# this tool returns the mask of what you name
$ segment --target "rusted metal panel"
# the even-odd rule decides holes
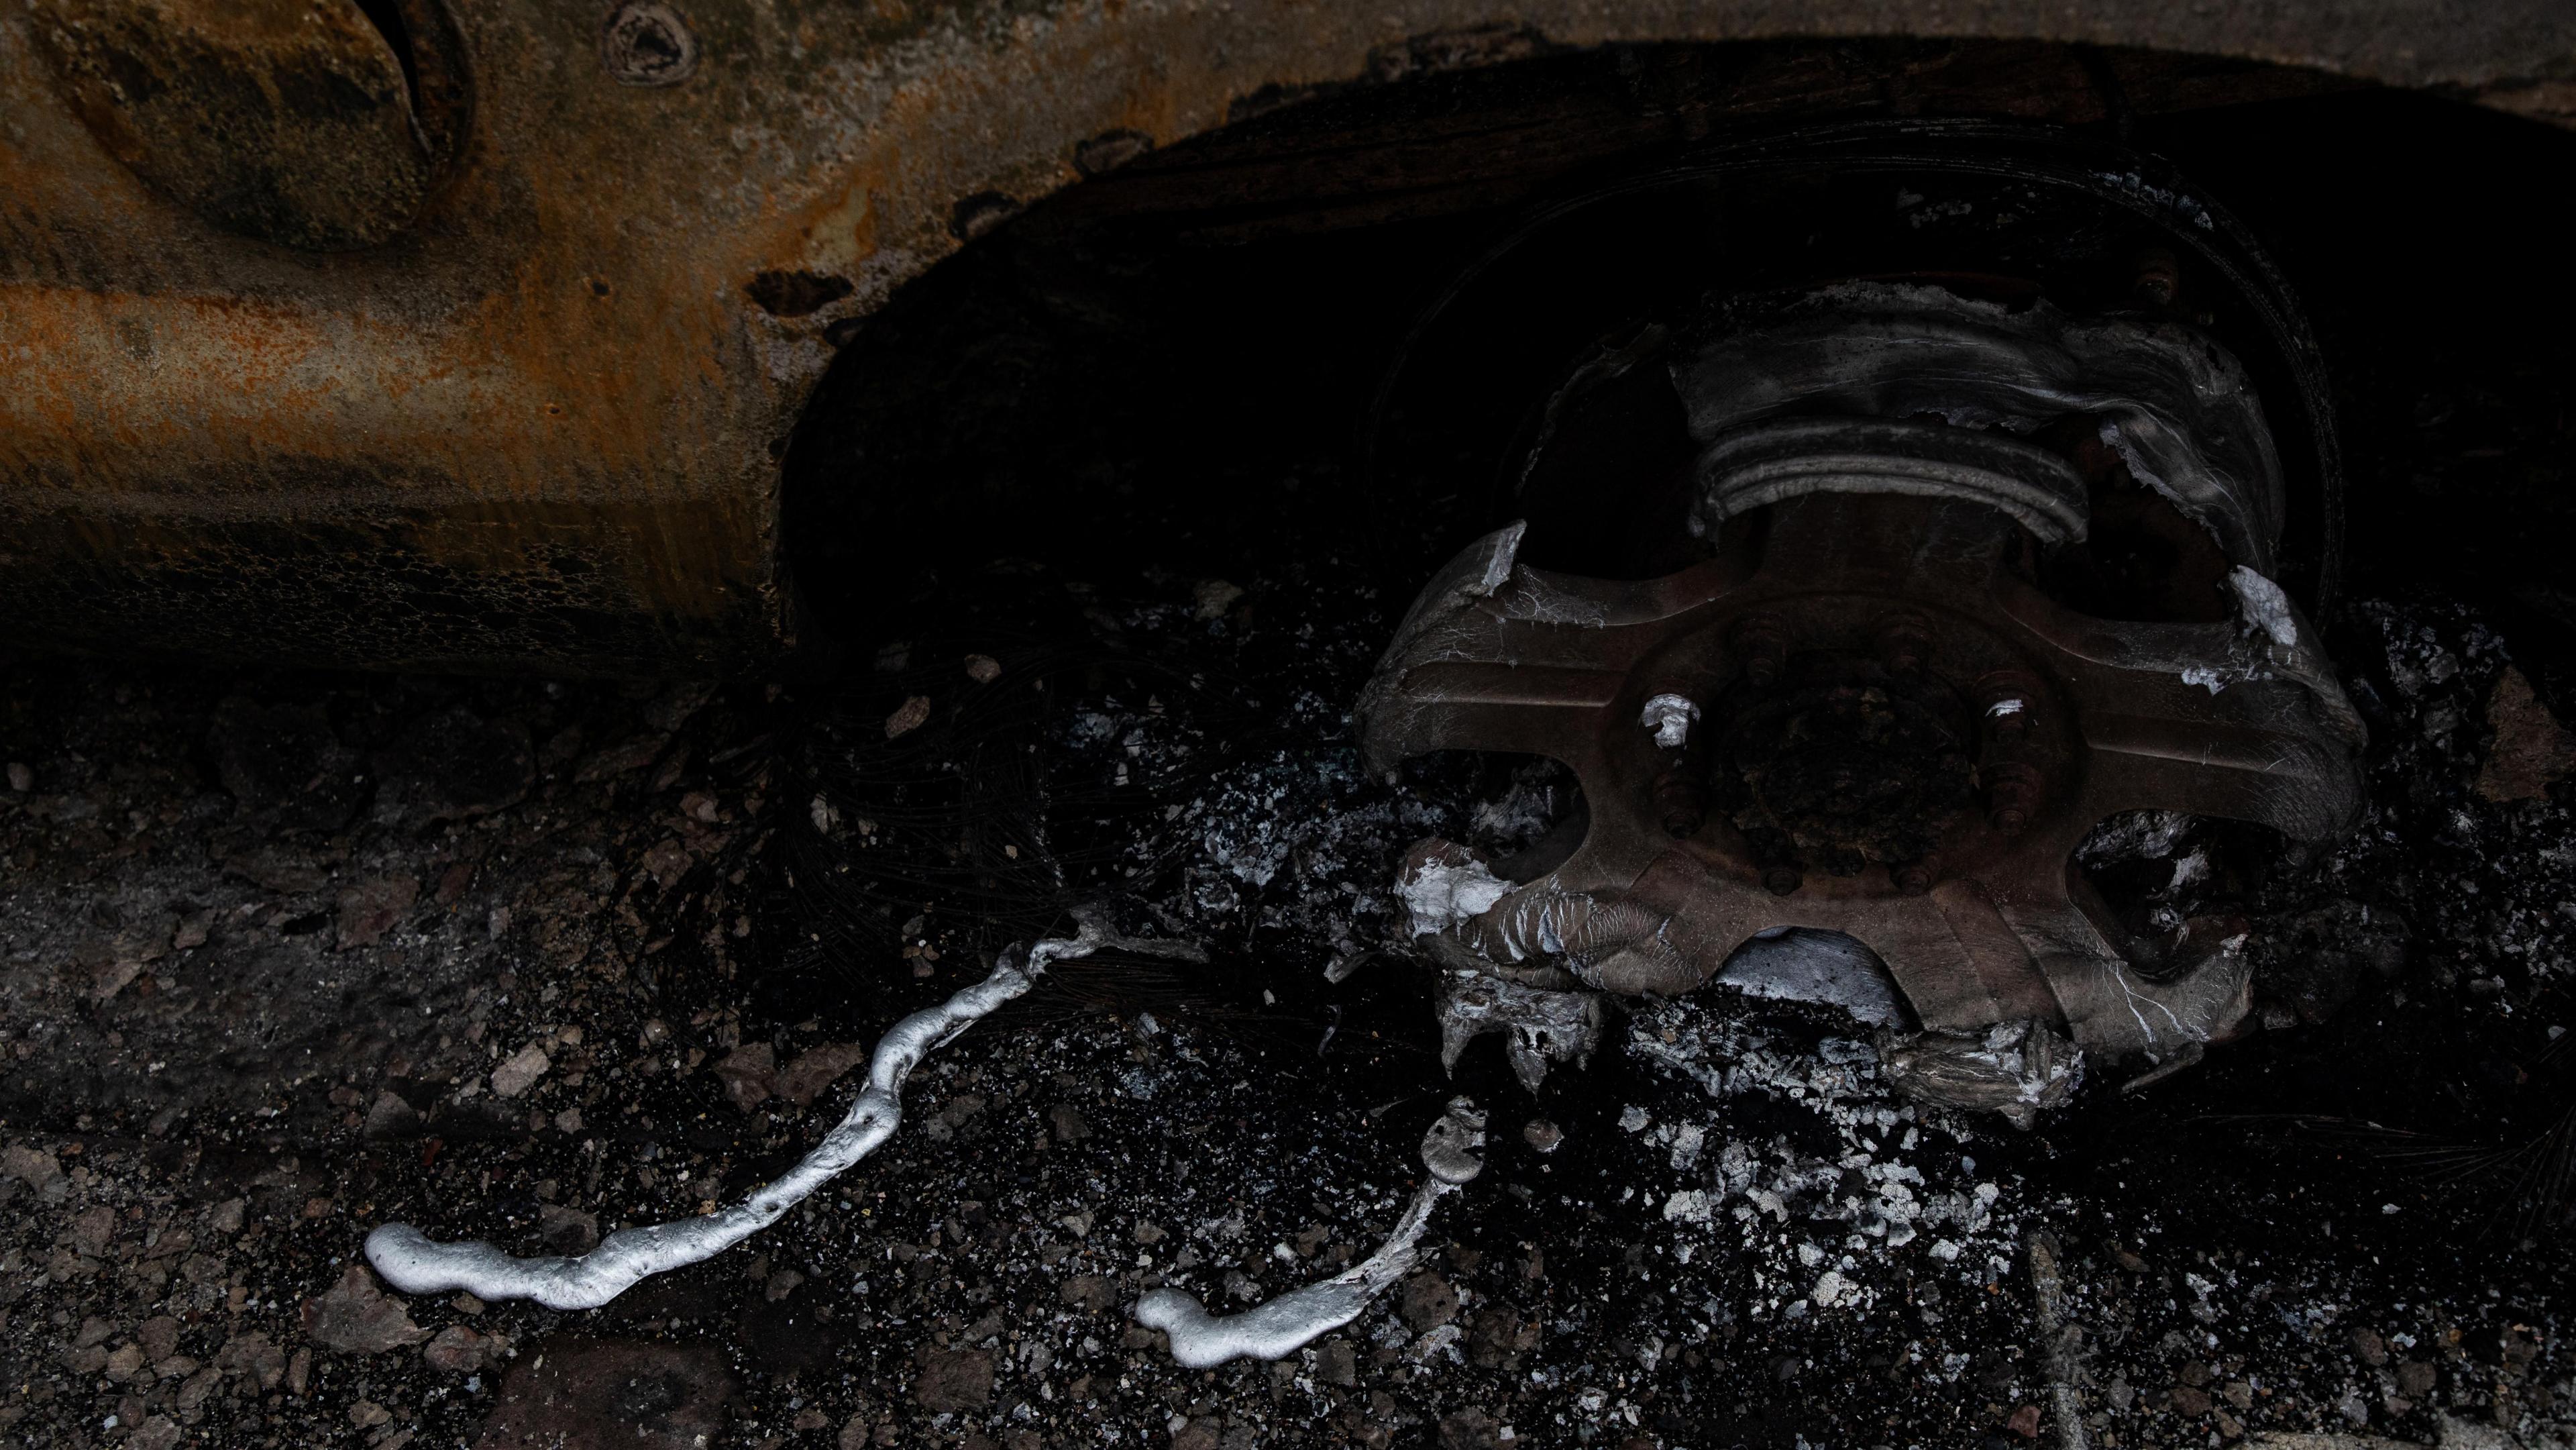
[[[32,0],[0,12],[0,607],[20,638],[356,664],[721,670],[778,649],[788,620],[775,549],[777,454],[845,325],[1012,209],[1135,156],[1307,93],[1570,46],[1796,35],[2022,37],[2240,57],[2449,92],[2565,124],[2576,111],[2576,13],[2554,1],[2178,7],[2152,0],[1937,5],[1897,0],[1600,5],[1573,0],[1340,3],[572,3],[568,0],[385,0],[370,25],[408,50],[409,152],[386,127],[389,75],[340,0],[323,0],[327,35],[294,37],[361,95],[346,106],[292,104],[285,91],[225,93],[310,156],[316,114],[356,137],[336,157],[379,190],[340,195],[272,176],[267,198],[212,186],[186,126],[134,99],[105,39],[143,24],[254,27],[182,0]]]

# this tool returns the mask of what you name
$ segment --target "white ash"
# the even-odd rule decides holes
[[[1396,926],[1404,907],[1386,891],[1386,863],[1404,842],[1451,821],[1417,800],[1391,795],[1362,777],[1347,752],[1291,754],[1222,771],[1190,799],[1166,809],[1170,830],[1140,833],[1127,852],[1125,871],[1133,880],[1155,883],[1153,909],[1172,931],[1219,935],[1248,927],[1272,935],[1329,944],[1328,959],[1348,959],[1377,947],[1382,929]],[[1148,741],[1130,762],[1148,773],[1186,768],[1199,751],[1190,742]]]
[[[2250,629],[2260,629],[2278,648],[2293,649],[2300,641],[2295,609],[2279,585],[2253,569],[2239,565],[2231,569],[2227,579],[2236,597],[2242,618]]]
[[[1754,1318],[1796,1317],[1815,1312],[1866,1312],[1908,1276],[1939,1275],[1978,1285],[1996,1281],[2016,1256],[2018,1180],[1979,1175],[1973,1151],[1988,1132],[1982,1120],[1907,1100],[1892,1089],[1869,1042],[1827,1035],[1806,1044],[1800,1033],[1733,1017],[1719,1004],[1685,999],[1642,1008],[1630,1021],[1628,1049],[1643,1065],[1678,1089],[1623,1111],[1618,1122],[1650,1156],[1633,1168],[1639,1192],[1660,1198],[1675,1257],[1685,1262],[1710,1252],[1746,1261],[1759,1297],[1737,1308]],[[1813,1115],[1812,1131],[1782,1132],[1782,1113]]]
[[[1022,953],[1007,951],[989,976],[938,1006],[915,1013],[896,1023],[877,1043],[866,1085],[841,1123],[789,1172],[729,1209],[683,1222],[620,1230],[583,1256],[516,1258],[481,1240],[440,1244],[405,1222],[382,1225],[365,1240],[365,1256],[387,1282],[406,1294],[468,1292],[487,1302],[528,1298],[555,1310],[596,1309],[645,1278],[706,1260],[773,1224],[795,1205],[873,1152],[892,1136],[901,1119],[899,1094],[905,1080],[926,1055],[1025,990],[1051,961],[1089,955],[1104,939],[1088,925],[1077,939],[1044,941]]]
[[[2119,861],[2164,859],[2169,856],[2200,819],[2184,812],[2145,810],[2119,813],[2103,820],[2078,848],[2078,858],[2089,865],[2101,865]]]
[[[1473,1154],[1483,1144],[1484,1116],[1468,1099],[1458,1098],[1424,1136],[1420,1155],[1429,1175],[1386,1240],[1370,1257],[1337,1275],[1279,1296],[1237,1316],[1211,1316],[1196,1296],[1168,1286],[1147,1292],[1136,1305],[1132,1317],[1141,1325],[1166,1332],[1175,1361],[1188,1369],[1210,1368],[1238,1358],[1282,1360],[1319,1337],[1358,1318],[1375,1298],[1409,1273],[1420,1258],[1420,1240],[1438,1198],[1475,1179],[1483,1165]]]
[[[1396,879],[1396,893],[1408,913],[1410,933],[1417,937],[1439,932],[1487,912],[1511,890],[1511,884],[1496,877],[1483,862],[1461,852],[1419,854]]]
[[[1646,702],[1642,712],[1641,725],[1653,733],[1656,744],[1661,748],[1678,749],[1687,745],[1690,730],[1700,713],[1698,707],[1682,695],[1668,693],[1655,695]]]

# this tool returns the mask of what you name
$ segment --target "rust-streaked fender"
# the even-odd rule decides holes
[[[420,132],[423,195],[402,190],[400,146],[353,124],[393,179],[299,232],[332,192],[279,185],[276,206],[216,200],[201,156],[147,157],[182,111],[118,120],[135,98],[95,36],[126,12],[186,10],[180,0],[0,0],[0,613],[18,640],[367,665],[723,671],[777,651],[788,616],[777,558],[778,454],[832,352],[827,326],[864,315],[991,219],[1080,178],[1084,165],[1218,127],[1244,100],[1367,78],[1374,60],[1444,34],[1510,33],[1561,45],[1806,36],[2021,37],[2249,58],[2450,93],[2563,124],[2576,116],[2576,11],[2559,0],[2408,0],[2179,6],[2167,0],[1597,2],[1593,0],[1093,0],[929,5],[921,0],[702,0],[624,8],[592,0],[400,0],[415,22],[447,27],[441,82],[471,93]],[[361,91],[386,85],[383,65],[362,56],[321,66]],[[689,54],[654,48],[663,23],[681,25]],[[224,105],[303,105],[282,91]],[[417,212],[379,241],[378,219]],[[190,85],[178,64],[151,84]]]

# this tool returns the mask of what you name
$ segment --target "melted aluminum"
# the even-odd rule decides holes
[[[1438,841],[1417,849],[1399,871],[1395,892],[1406,908],[1411,934],[1418,937],[1444,931],[1488,912],[1511,891],[1511,884],[1493,875],[1489,867],[1464,847]]]
[[[922,1058],[1027,989],[1050,961],[1087,956],[1106,940],[1088,924],[1075,939],[1042,941],[1026,951],[1006,950],[990,975],[941,1004],[903,1018],[878,1041],[866,1085],[840,1124],[792,1170],[729,1209],[687,1221],[617,1231],[583,1256],[512,1257],[486,1241],[439,1244],[408,1223],[387,1223],[367,1237],[365,1255],[385,1281],[404,1294],[467,1292],[487,1301],[529,1299],[555,1310],[595,1309],[647,1277],[704,1261],[760,1231],[883,1144],[900,1124],[899,1089]]]
[[[1144,1294],[1132,1312],[1136,1323],[1166,1333],[1176,1362],[1188,1369],[1210,1368],[1238,1358],[1282,1360],[1315,1339],[1356,1319],[1379,1294],[1409,1273],[1419,1259],[1419,1243],[1437,1199],[1476,1177],[1483,1164],[1472,1151],[1482,1146],[1485,1116],[1463,1097],[1454,1100],[1425,1136],[1420,1153],[1430,1177],[1415,1193],[1390,1237],[1367,1259],[1340,1274],[1290,1292],[1237,1316],[1211,1316],[1195,1296],[1169,1287]]]
[[[1478,1036],[1500,1032],[1505,1038],[1505,1056],[1524,1087],[1535,1096],[1552,1062],[1585,1065],[1600,1043],[1604,1013],[1596,993],[1544,990],[1477,973],[1453,971],[1445,973],[1435,1002],[1442,1033],[1441,1062],[1450,1073],[1466,1046]]]
[[[1682,695],[1666,693],[1654,696],[1645,702],[1640,724],[1652,732],[1656,743],[1660,748],[1677,749],[1686,746],[1691,726],[1701,716],[1698,707]]]

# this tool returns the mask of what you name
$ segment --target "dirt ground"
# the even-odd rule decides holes
[[[2031,1133],[1924,1109],[1884,1089],[1865,1030],[1826,1011],[1711,997],[1632,1005],[1588,1071],[1559,1071],[1533,1103],[1485,1042],[1443,1078],[1425,970],[1406,959],[1387,880],[1411,839],[1494,828],[1512,773],[1437,760],[1391,787],[1358,777],[1342,712],[1399,602],[1322,564],[1299,576],[1142,580],[1126,593],[1042,572],[983,577],[942,627],[858,656],[837,680],[719,690],[218,672],[27,660],[10,665],[0,735],[0,1065],[0,1433],[23,1445],[1424,1445],[2073,1445],[2049,1383],[2067,1377],[2085,1444],[2562,1445],[2576,1409],[2564,1315],[2572,1091],[2567,946],[2576,924],[2576,830],[2557,790],[2571,747],[2495,627],[2438,597],[2353,604],[2335,642],[2374,733],[2371,824],[2349,845],[2224,883],[2257,924],[2267,1029],[2140,1095],[2097,1089]],[[1118,955],[1068,964],[921,1069],[889,1146],[755,1241],[585,1313],[382,1292],[358,1249],[387,1220],[528,1251],[705,1211],[776,1175],[847,1109],[867,1046],[893,1018],[980,978],[1003,943],[1064,931],[1085,901],[1133,934],[1196,942],[1205,966]],[[1441,1210],[1426,1266],[1360,1320],[1284,1362],[1185,1372],[1127,1310],[1161,1283],[1236,1309],[1368,1253],[1421,1173],[1412,1146],[1453,1090],[1491,1113],[1486,1174]],[[2033,1239],[2057,1265],[2055,1308],[2034,1297]]]

